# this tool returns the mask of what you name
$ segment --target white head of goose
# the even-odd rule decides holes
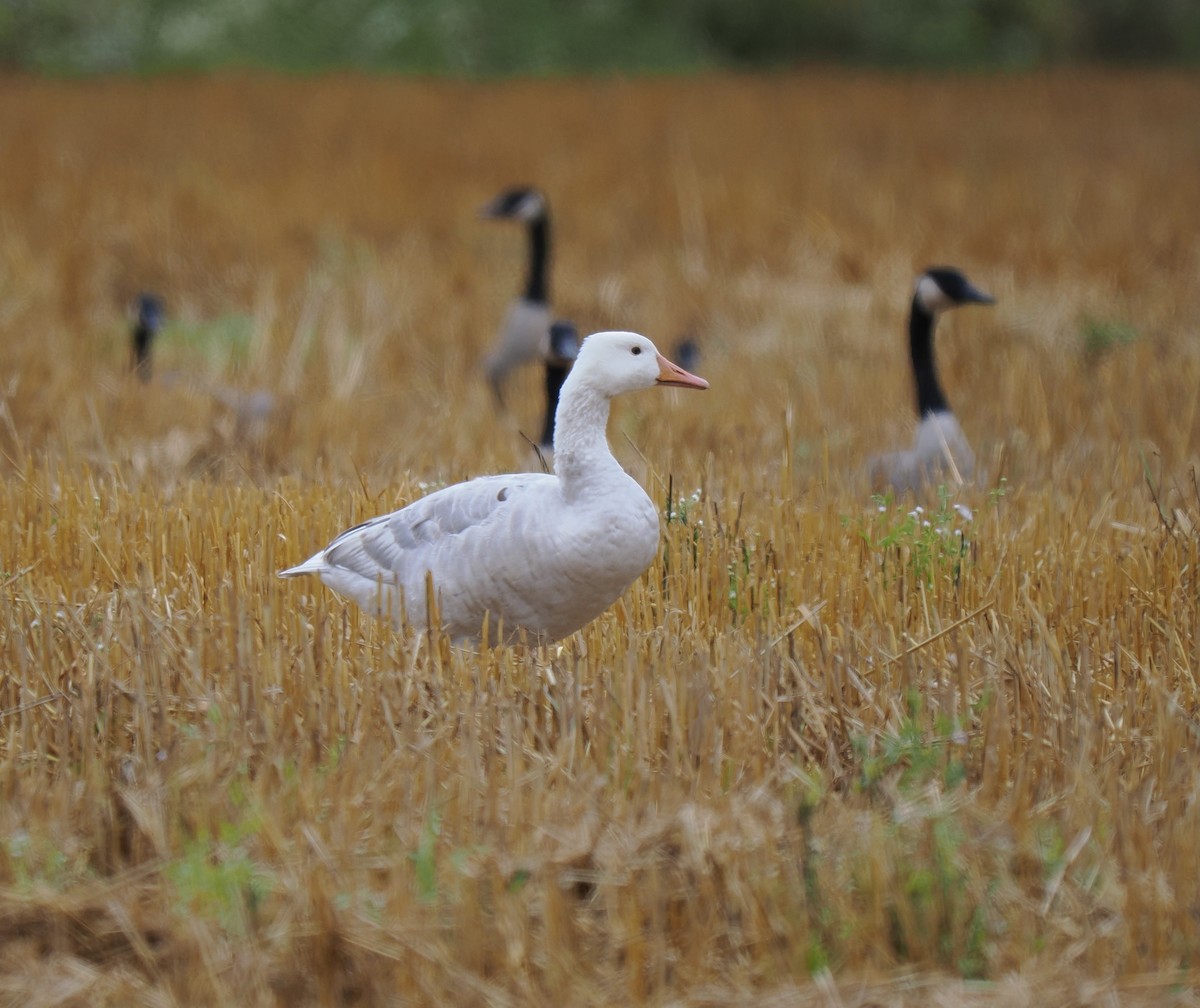
[[[395,512],[368,521],[343,533],[304,563],[281,572],[282,578],[316,573],[327,586],[352,599],[370,613],[421,632],[438,623],[454,640],[496,643],[524,635],[532,641],[554,641],[575,632],[605,611],[651,563],[659,546],[658,510],[639,484],[623,470],[609,449],[605,432],[612,397],[662,384],[703,390],[709,383],[666,360],[646,337],[630,332],[602,332],[587,337],[562,388],[555,433],[555,472],[482,477],[439,490]]]
[[[917,278],[909,316],[909,343],[918,417],[918,426],[913,449],[880,456],[871,462],[871,475],[875,486],[889,486],[899,494],[907,490],[917,491],[947,479],[955,483],[969,482],[974,476],[974,455],[949,404],[938,377],[933,350],[933,333],[938,316],[947,309],[966,304],[994,304],[994,298],[975,287],[960,270],[951,267],[932,267]]]
[[[530,187],[516,187],[505,190],[481,208],[479,213],[482,218],[515,220],[525,224],[528,236],[528,270],[526,283],[521,296],[510,303],[492,351],[485,361],[485,373],[498,402],[502,403],[504,380],[509,372],[525,363],[539,359],[545,354],[550,323],[548,280],[550,249],[550,219],[548,203],[542,193]]]

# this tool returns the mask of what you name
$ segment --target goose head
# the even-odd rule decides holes
[[[162,326],[164,315],[164,303],[161,297],[152,293],[141,293],[138,298],[137,305],[137,318],[138,324],[153,332],[157,332]]]
[[[708,382],[673,363],[660,353],[649,339],[637,333],[622,331],[610,331],[591,334],[582,343],[570,380],[608,397],[661,385],[700,389],[708,389]]]
[[[916,280],[915,301],[929,314],[934,315],[949,308],[971,303],[994,304],[995,299],[972,284],[959,269],[944,267],[930,267]]]
[[[696,338],[690,335],[685,335],[677,342],[673,354],[675,361],[682,367],[690,371],[699,366],[701,357],[700,347]]]
[[[578,356],[580,345],[578,330],[572,322],[565,320],[557,320],[551,324],[549,331],[549,347],[546,360],[548,366],[555,366],[568,369]]]
[[[528,223],[546,218],[547,210],[547,203],[543,193],[531,187],[513,187],[503,191],[479,209],[479,217],[491,219],[512,219]]]

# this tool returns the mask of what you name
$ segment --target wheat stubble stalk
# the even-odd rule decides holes
[[[7,83],[0,128],[23,153],[0,173],[0,471],[0,989],[12,1003],[129,1003],[828,1004],[831,983],[845,1003],[1084,1003],[1106,991],[1133,1005],[1195,986],[1198,708],[1194,451],[1199,370],[1193,77],[1150,75],[928,80],[810,72],[796,77],[465,85],[345,78]],[[664,345],[697,320],[712,390],[700,399],[651,394],[618,404],[610,432],[618,454],[664,508],[662,551],[648,574],[604,617],[554,650],[471,653],[391,633],[315,584],[280,583],[272,575],[353,523],[467,475],[534,465],[517,431],[536,424],[536,375],[518,376],[515,417],[495,417],[477,365],[521,268],[512,236],[479,227],[472,209],[499,184],[542,184],[557,207],[557,302],[584,330],[632,326]],[[965,265],[1000,301],[994,313],[948,321],[938,347],[959,416],[1004,494],[972,491],[964,546],[871,501],[858,475],[867,456],[909,436],[902,315],[916,270],[941,259]],[[264,440],[241,439],[209,401],[185,388],[128,381],[124,305],[143,286],[161,290],[181,328],[164,339],[159,363],[229,384],[274,389],[290,408]],[[187,326],[223,314],[249,317],[256,336],[241,357],[186,337]],[[1137,341],[1085,362],[1077,329],[1084,315],[1133,323]]]

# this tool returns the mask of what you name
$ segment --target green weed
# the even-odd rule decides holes
[[[1085,358],[1094,362],[1116,348],[1130,345],[1138,340],[1138,331],[1128,323],[1101,320],[1087,315],[1080,324],[1080,329],[1082,348]]]
[[[227,934],[234,936],[245,935],[263,900],[273,888],[272,875],[252,859],[249,843],[257,833],[257,826],[252,819],[239,823],[226,823],[220,828],[218,836],[198,835],[187,844],[183,856],[168,867],[167,874],[175,891],[178,911],[183,915],[197,915],[216,920]]]

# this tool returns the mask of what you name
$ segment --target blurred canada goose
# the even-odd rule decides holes
[[[265,434],[268,424],[276,412],[277,404],[274,394],[262,388],[243,390],[221,385],[209,386],[208,392],[213,399],[227,410],[234,422],[234,437],[239,438],[261,439]]]
[[[522,295],[509,305],[494,348],[485,361],[485,373],[498,402],[503,402],[503,384],[509,372],[527,362],[534,361],[546,353],[549,328],[551,321],[548,294],[548,274],[550,251],[550,221],[548,204],[543,194],[533,188],[519,187],[505,190],[479,210],[480,217],[491,219],[511,219],[524,222],[528,233],[529,262],[527,280]]]
[[[173,370],[160,375],[155,383],[168,388],[182,387],[207,396],[224,408],[234,420],[234,436],[260,438],[265,432],[266,426],[276,408],[274,394],[262,389],[241,390],[229,386],[207,382],[201,378]],[[165,303],[161,296],[150,293],[141,293],[136,303],[132,339],[133,371],[142,382],[149,382],[152,377],[153,344],[161,332],[165,319]]]
[[[162,326],[164,310],[163,301],[159,296],[149,293],[140,293],[135,308],[135,317],[132,333],[132,371],[143,382],[149,382],[152,373],[151,346]]]
[[[917,490],[948,478],[957,483],[969,482],[974,474],[974,455],[949,404],[938,378],[933,351],[933,332],[939,314],[950,308],[969,303],[994,304],[994,298],[973,286],[959,270],[951,267],[935,267],[927,270],[917,279],[909,317],[910,354],[915,387],[918,422],[914,448],[877,457],[871,464],[872,480],[876,486],[888,485],[898,493]]]
[[[579,338],[576,326],[571,321],[557,320],[549,328],[549,349],[545,358],[544,371],[546,400],[543,427],[539,445],[543,452],[553,451],[555,418],[560,400],[562,387],[579,353]]]
[[[538,641],[554,641],[579,629],[606,610],[651,563],[660,541],[657,509],[638,483],[623,470],[609,449],[605,431],[612,397],[658,384],[704,389],[708,383],[665,359],[646,337],[630,332],[603,332],[587,337],[562,388],[555,435],[555,472],[483,477],[444,488],[401,509],[350,529],[302,564],[280,572],[282,578],[313,573],[332,589],[351,598],[370,613],[422,632],[435,620],[456,640],[511,640],[522,632]],[[429,611],[426,578],[431,579],[437,609]]]
[[[699,343],[695,337],[685,334],[677,343],[674,350],[674,360],[687,370],[694,370],[700,365],[701,353]]]

